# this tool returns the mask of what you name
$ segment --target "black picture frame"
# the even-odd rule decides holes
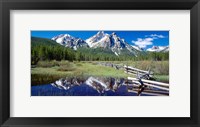
[[[200,50],[200,4],[199,0],[94,0],[29,0],[0,0],[0,125],[3,127],[21,127],[30,126],[28,127],[37,126],[72,126],[76,127],[81,126],[98,126],[96,127],[105,126],[119,126],[150,127],[156,126],[163,127],[200,127],[200,108],[199,110],[200,102],[200,89],[199,84],[200,80],[199,75],[200,69],[199,65],[200,61]],[[167,118],[152,117],[146,118],[148,117],[134,118],[129,117],[123,118],[116,118],[112,117],[98,118],[59,118],[32,118],[10,117],[10,62],[10,10],[66,10],[64,9],[81,10],[95,10],[93,9],[102,10],[190,10],[190,26],[191,34],[190,32],[191,39],[190,44],[191,48],[190,57],[190,68],[191,74],[190,78],[191,82],[191,99],[190,97],[191,103],[190,102],[191,109],[191,117],[165,117]]]

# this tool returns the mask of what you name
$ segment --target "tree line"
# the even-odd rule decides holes
[[[78,50],[73,50],[73,49],[61,46],[43,45],[35,45],[31,47],[31,64],[37,64],[38,61],[54,60],[61,61],[59,60],[78,61],[118,61],[137,60],[135,61],[142,60],[153,60],[157,61],[168,60],[169,58],[169,53],[161,53],[149,52],[142,53],[136,57],[132,55],[128,55],[124,54],[125,55],[116,56],[111,50],[107,49],[98,48],[94,49],[86,48],[78,48]]]

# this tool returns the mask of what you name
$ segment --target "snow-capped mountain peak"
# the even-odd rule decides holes
[[[119,56],[121,54],[122,50],[126,52],[128,52],[132,54],[134,55],[132,56],[138,56],[135,54],[138,54],[139,50],[137,50],[133,47],[128,44],[125,40],[126,39],[121,38],[114,32],[110,34],[106,33],[103,32],[105,31],[99,31],[98,33],[91,37],[86,40],[86,42],[89,46],[91,48],[106,48],[111,49],[114,54],[115,52],[115,55]],[[125,51],[126,50],[128,51]]]
[[[83,40],[80,38],[76,38],[68,34],[61,34],[57,36],[55,36],[50,40],[53,40],[62,45],[66,47],[71,47],[69,48],[77,49],[77,47],[87,46],[87,43]]]
[[[104,35],[104,31],[100,31],[96,34],[99,36],[103,36]]]
[[[86,41],[91,48],[103,47],[106,48],[120,47],[120,38],[114,33],[110,34],[110,35],[106,33],[103,32],[105,31],[100,31],[95,35],[93,36],[86,40]],[[123,42],[122,40],[121,42]]]
[[[101,43],[106,42],[110,41],[109,40],[109,35],[104,33],[104,31],[99,31],[98,33],[87,39],[86,38],[86,43],[90,46],[88,47],[95,48],[99,47],[103,47],[105,46]]]
[[[126,39],[121,38],[114,32],[110,34],[103,32],[105,31],[100,31],[96,33],[96,34],[85,40],[80,39],[82,38],[77,38],[72,36],[68,34],[63,34],[56,36],[51,39],[64,46],[67,47],[74,48],[72,49],[76,50],[80,47],[85,46],[92,48],[99,48],[110,49],[115,55],[119,56],[122,52],[127,54],[127,53],[131,55],[136,56],[142,51],[137,47],[135,47],[128,44],[125,40]]]
[[[145,51],[154,52],[168,52],[169,50],[169,46],[152,46],[152,48],[149,48]]]
[[[75,38],[68,34],[61,34],[57,36],[55,36],[50,40],[53,40],[62,45],[66,45],[65,44],[66,41],[70,41],[74,39]]]

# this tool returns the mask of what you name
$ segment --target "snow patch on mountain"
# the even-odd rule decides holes
[[[133,48],[139,51],[143,51],[139,46],[131,45]]]
[[[64,45],[62,46],[73,48],[75,50],[79,47],[87,46],[87,43],[83,40],[79,38],[76,38],[68,34],[61,34],[57,36],[55,36],[50,40],[53,40],[60,44],[60,45]]]
[[[119,56],[117,52],[113,52],[116,54],[115,55]]]
[[[168,52],[169,50],[169,46],[154,46],[151,48],[149,48],[145,51],[154,52]]]

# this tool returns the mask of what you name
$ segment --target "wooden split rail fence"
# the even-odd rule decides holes
[[[128,77],[128,80],[131,80],[133,84],[133,86],[138,86],[138,88],[143,85],[149,88],[153,88],[153,90],[147,89],[144,88],[141,92],[141,93],[151,95],[165,95],[169,94],[169,84],[161,82],[150,80],[149,80],[152,76],[153,78],[153,72],[149,71],[151,70],[147,71],[139,69],[129,66],[126,66],[125,64],[124,69],[125,69],[124,72],[132,75],[137,75],[137,78]],[[132,92],[137,92],[137,90],[135,89],[133,89],[128,91]],[[156,89],[158,90],[155,90]]]
[[[148,80],[142,79],[141,80],[145,86],[156,88],[162,90],[169,91],[169,84],[155,81]],[[136,78],[128,77],[128,80],[131,80],[133,83],[140,84],[139,80],[141,79]]]
[[[125,71],[123,72],[130,74],[135,75],[139,74],[140,75],[148,74],[151,78],[153,76],[153,72],[149,71],[151,70],[147,71],[135,68],[130,66],[124,65],[124,66]]]
[[[133,75],[137,77],[138,78],[128,77],[128,81],[129,79],[133,84],[131,85],[138,88],[136,89],[135,90],[134,88],[128,91],[132,92],[138,92],[137,89],[141,87],[143,85],[148,87],[149,88],[154,88],[152,89],[143,89],[141,93],[147,94],[150,95],[164,95],[169,94],[169,84],[161,82],[150,80],[151,79],[152,79],[154,73],[153,72],[149,70],[149,71],[142,70],[137,68],[135,68],[131,66],[123,65],[125,66],[119,65],[108,63],[100,63],[101,65],[113,67],[117,69],[124,69],[124,71],[125,73]]]

